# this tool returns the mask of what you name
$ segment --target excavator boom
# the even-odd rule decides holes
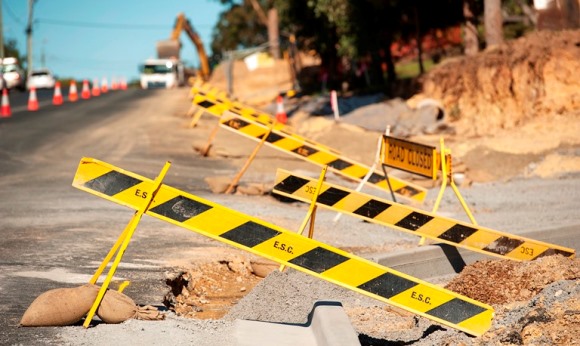
[[[198,53],[201,67],[199,73],[204,80],[209,80],[210,71],[209,62],[201,39],[183,13],[179,13],[169,40],[159,41],[157,43],[157,48],[158,58],[175,58],[179,59],[181,46],[179,39],[182,31],[184,31],[195,46]]]

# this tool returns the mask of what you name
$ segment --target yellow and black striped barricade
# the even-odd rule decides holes
[[[531,260],[550,255],[558,254],[571,258],[575,257],[575,250],[568,248],[502,232],[459,221],[441,216],[358,192],[331,183],[323,183],[321,190],[318,195],[317,202],[321,206],[357,217],[371,222],[385,225],[407,233],[428,238],[488,255],[520,261]],[[308,203],[312,200],[317,184],[317,180],[278,169],[276,177],[275,193]]]
[[[328,165],[330,170],[344,177],[359,181],[363,179],[369,170],[369,167],[322,147],[298,137],[292,136],[283,131],[271,130],[265,126],[248,120],[231,113],[227,113],[219,119],[222,126],[234,132],[257,141],[261,140],[266,134],[267,136],[265,143],[272,147],[320,166]],[[424,188],[390,176],[389,179],[393,192],[400,196],[416,202],[421,202],[425,199],[426,191]],[[388,184],[383,174],[375,171],[369,178],[367,183],[377,188],[384,189],[388,189]]]
[[[287,135],[320,147],[322,147],[332,152],[339,154],[339,151],[317,142],[308,139],[293,132],[292,127],[275,121],[274,116],[249,106],[243,103],[235,101],[231,101],[226,98],[221,98],[214,94],[198,89],[191,89],[197,92],[193,99],[193,104],[213,115],[220,118],[228,111],[240,117],[278,130],[283,132]],[[196,116],[199,118],[203,114],[198,112]],[[194,124],[200,119],[194,119]]]
[[[242,117],[267,125],[271,125],[275,123],[275,118],[269,114],[237,101],[233,101],[210,91],[196,90],[196,91],[193,97],[192,104],[203,109],[214,116],[221,117],[226,110],[237,114]],[[202,113],[201,112],[196,114],[197,118],[192,120],[192,122],[197,123]],[[280,123],[275,126],[281,128],[286,126]]]
[[[163,184],[156,190],[154,181],[92,158],[82,158],[73,181],[74,187],[133,209],[143,208],[149,196],[155,192],[155,196],[144,212],[150,216],[190,230],[238,248],[272,260],[305,273],[379,300],[473,335],[480,336],[490,328],[494,312],[492,307],[477,301],[346,252],[212,202]]]

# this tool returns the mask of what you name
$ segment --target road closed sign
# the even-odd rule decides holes
[[[435,147],[430,146],[388,136],[383,134],[382,161],[387,166],[434,179],[436,180],[438,168],[437,152]]]

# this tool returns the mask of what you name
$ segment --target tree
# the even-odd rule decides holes
[[[485,36],[486,46],[491,47],[499,45],[503,43],[503,19],[501,9],[501,0],[484,0],[484,18]]]
[[[21,55],[17,47],[17,43],[16,40],[12,39],[8,39],[4,44],[4,56],[7,57],[15,57],[19,60],[17,61],[23,62],[25,57]]]
[[[477,13],[475,7],[475,1],[471,0],[464,0],[463,5],[463,14],[465,19],[464,26],[464,55],[471,56],[476,54],[479,50],[479,40],[477,27],[478,23],[477,18]]]
[[[315,50],[321,58],[323,74],[327,74],[332,81],[339,82],[352,71],[348,70],[357,64],[368,69],[371,85],[385,85],[383,74],[387,73],[387,84],[395,81],[395,62],[391,52],[392,43],[398,41],[415,42],[420,54],[423,37],[435,29],[458,25],[464,21],[463,10],[463,1],[484,1],[482,0],[295,0],[246,0],[241,3],[235,3],[230,0],[220,0],[224,3],[231,4],[230,8],[223,13],[215,30],[212,45],[215,54],[224,50],[252,46],[267,42],[267,32],[264,25],[265,17],[264,9],[277,8],[281,32],[287,36],[291,34],[295,35],[299,47],[304,50]]]

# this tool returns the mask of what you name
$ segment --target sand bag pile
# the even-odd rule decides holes
[[[100,287],[92,284],[87,284],[73,288],[60,288],[47,291],[36,298],[25,312],[20,322],[20,326],[68,326],[79,322],[86,316],[97,297]],[[128,296],[120,292],[112,290],[107,290],[97,310],[97,315],[104,323],[120,323],[132,318],[144,320],[163,320],[166,316],[152,306],[139,306]]]

